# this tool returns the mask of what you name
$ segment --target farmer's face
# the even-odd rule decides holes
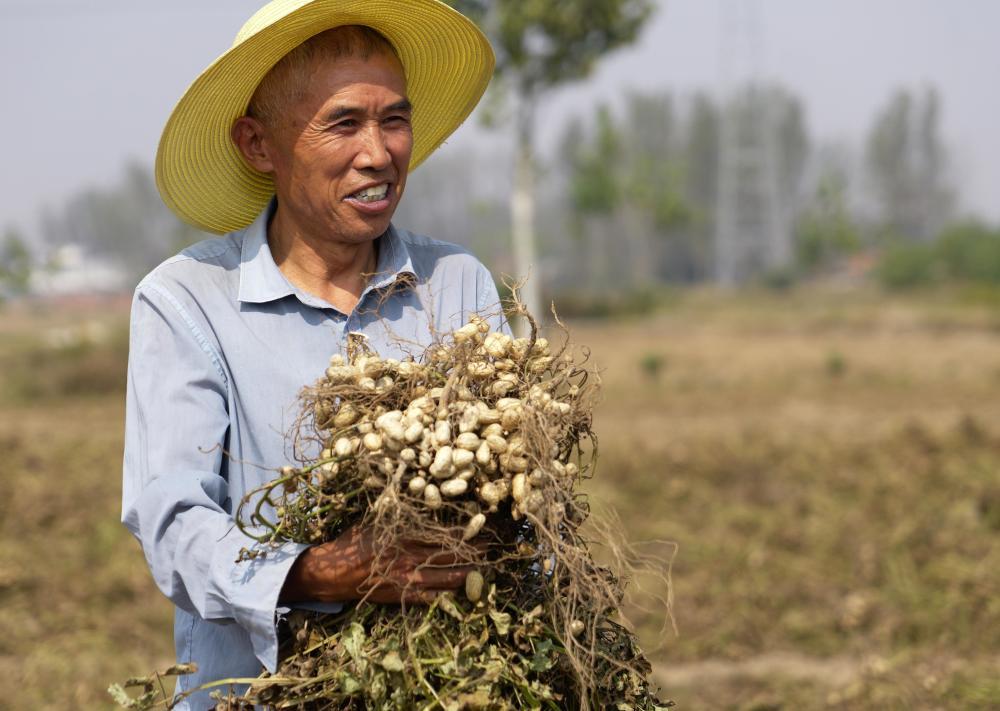
[[[286,111],[279,125],[272,130],[270,155],[280,210],[288,210],[297,224],[315,234],[327,235],[338,242],[358,243],[373,240],[385,232],[403,193],[412,150],[411,112],[402,66],[393,55],[375,54],[366,59],[347,57],[317,61],[311,72],[304,98]]]

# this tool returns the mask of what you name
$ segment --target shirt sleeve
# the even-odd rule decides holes
[[[132,310],[127,388],[122,521],[139,541],[158,588],[179,607],[210,622],[240,624],[248,633],[256,656],[270,672],[276,668],[278,648],[275,615],[278,597],[292,563],[308,545],[288,544],[250,562],[236,563],[240,550],[254,543],[235,526],[227,481],[223,475],[223,451],[229,426],[228,383],[219,353],[178,301],[163,287],[146,283],[137,289]]]

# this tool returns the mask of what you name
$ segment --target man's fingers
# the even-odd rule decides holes
[[[409,586],[402,588],[392,585],[383,585],[371,591],[365,598],[370,602],[386,604],[428,604],[432,602],[440,595],[446,593],[453,593],[457,588],[453,586],[437,588],[427,588],[415,586]]]
[[[420,569],[385,577],[376,583],[369,596],[372,601],[379,602],[397,602],[401,599],[406,599],[410,595],[421,594],[425,591],[436,591],[455,590],[464,586],[466,575],[474,569],[468,567],[439,569],[431,568]]]
[[[396,565],[409,566],[414,568],[423,567],[433,567],[440,568],[454,566],[467,566],[471,565],[470,556],[461,556],[452,551],[441,550],[440,548],[422,547],[408,549],[397,558]]]
[[[398,545],[402,551],[426,555],[434,553],[440,553],[460,547],[464,550],[477,549],[483,551],[489,548],[490,538],[481,535],[468,541],[462,541],[456,537],[452,542],[431,542],[412,540],[401,540]]]
[[[404,554],[413,559],[436,565],[455,565],[459,560],[458,555],[453,551],[444,550],[441,547],[418,544],[409,544],[404,549]]]
[[[441,568],[420,568],[413,571],[408,577],[407,581],[410,587],[414,586],[425,589],[454,589],[464,585],[465,577],[474,569],[468,566],[463,567]]]
[[[400,603],[427,604],[443,591],[454,591],[463,587],[468,574],[475,569],[467,557],[459,557],[455,552],[411,541],[401,545],[399,549],[391,554],[387,552],[382,560],[376,564],[377,573],[369,579],[363,587],[368,589],[366,599],[378,603]],[[482,544],[475,542],[476,547]]]
[[[455,553],[438,550],[431,550],[426,553],[422,564],[430,566],[452,566],[459,565],[463,563],[467,565],[467,561],[462,561]]]
[[[439,596],[453,590],[412,589],[405,592],[401,597],[401,602],[408,604],[432,604]]]

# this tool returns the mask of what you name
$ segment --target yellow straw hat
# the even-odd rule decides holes
[[[232,46],[197,78],[175,107],[161,137],[156,163],[156,180],[163,200],[183,221],[208,232],[222,234],[245,227],[253,221],[275,192],[271,178],[249,167],[229,137],[234,121],[245,114],[249,101],[264,76],[283,57],[307,39],[335,26],[367,25],[385,36],[396,49],[405,71],[408,95],[414,106],[411,169],[420,164],[468,117],[486,89],[494,67],[494,55],[486,38],[470,20],[437,0],[273,0],[257,12],[242,28]]]

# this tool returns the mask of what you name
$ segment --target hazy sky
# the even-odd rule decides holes
[[[13,222],[29,229],[42,205],[56,205],[81,188],[114,182],[128,157],[152,162],[161,129],[174,103],[194,77],[229,44],[244,20],[263,3],[253,0],[0,0],[0,56],[4,73],[1,123],[7,167],[0,178],[0,225]],[[944,99],[944,130],[955,160],[954,170],[966,207],[1000,221],[1000,14],[1000,2],[990,0],[761,0],[765,72],[805,98],[810,130],[815,140],[861,140],[875,113],[896,87],[935,84]],[[543,150],[550,150],[570,111],[589,113],[596,100],[616,104],[627,89],[684,91],[717,87],[721,74],[723,7],[738,0],[670,0],[662,3],[639,44],[607,59],[592,80],[563,90],[547,99],[540,119]],[[464,129],[442,150],[454,154],[483,140],[481,131]]]

